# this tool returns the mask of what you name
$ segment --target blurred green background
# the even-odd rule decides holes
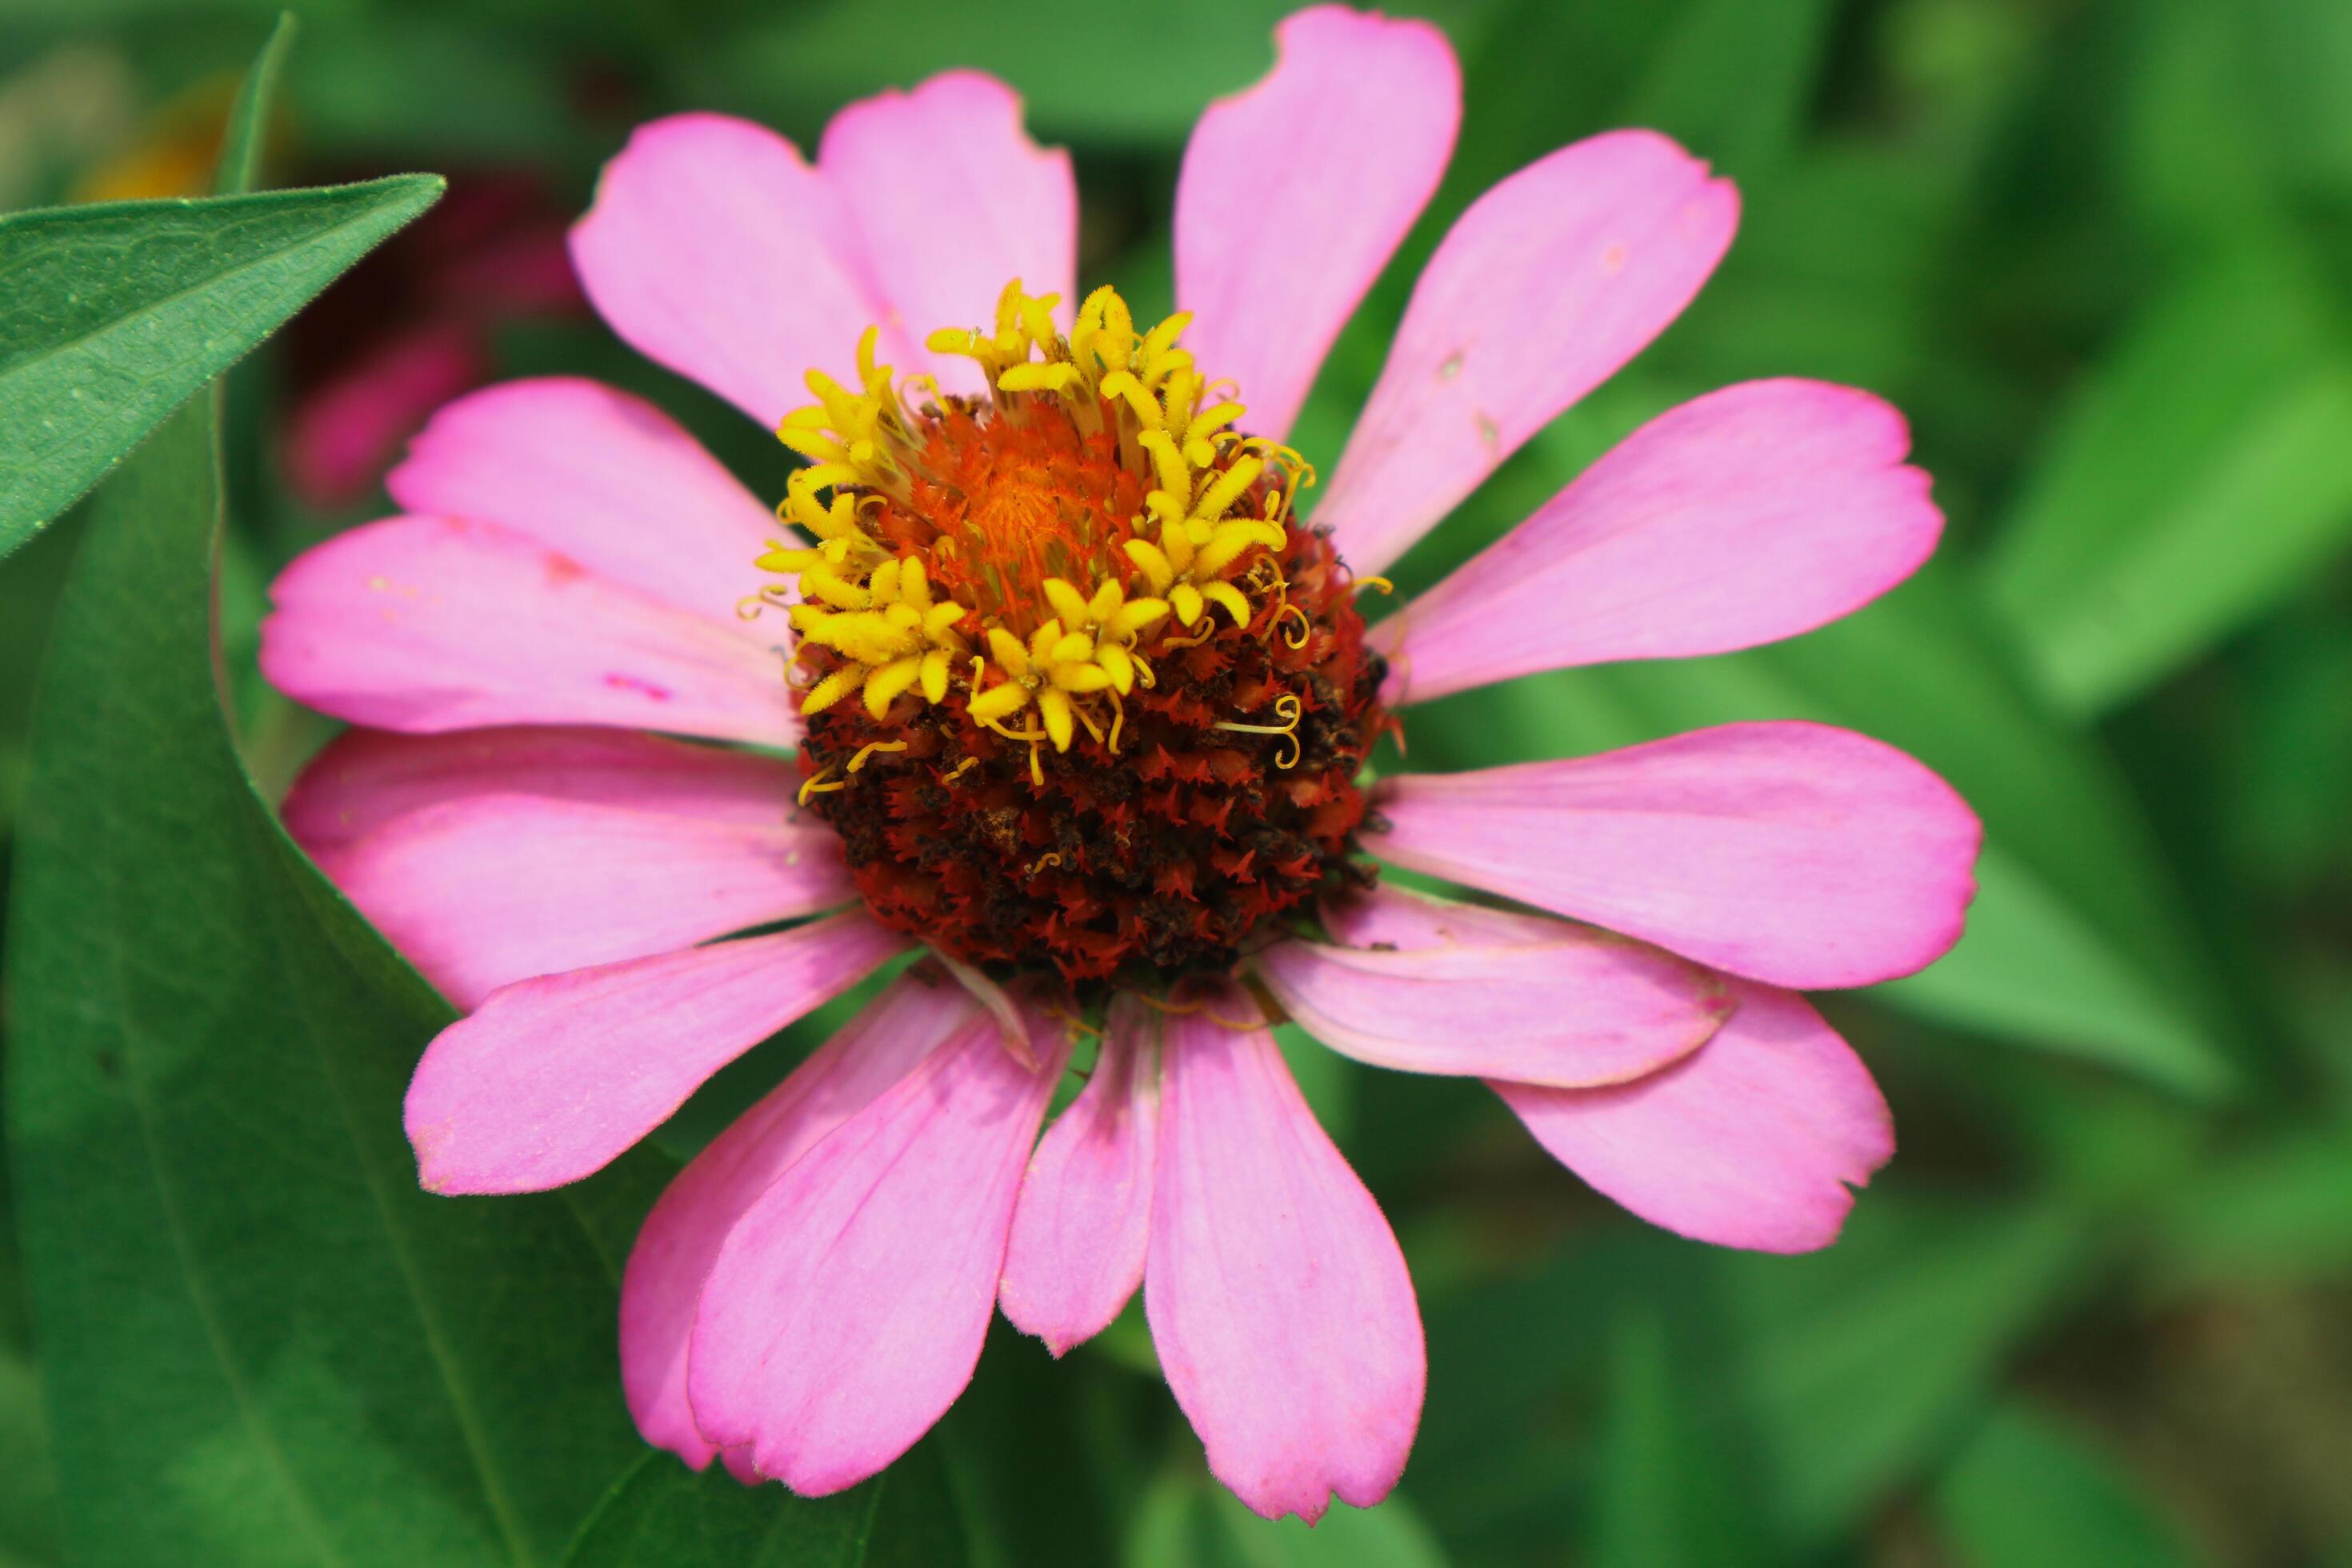
[[[1718,1254],[1638,1226],[1551,1165],[1475,1086],[1383,1076],[1301,1051],[1310,1097],[1395,1222],[1420,1289],[1432,1351],[1427,1417],[1397,1498],[1307,1531],[1260,1524],[1209,1483],[1132,1320],[1058,1367],[999,1326],[973,1391],[925,1448],[966,1555],[983,1564],[2333,1564],[2352,1565],[2352,3],[2326,0],[1457,0],[1430,6],[1465,64],[1463,138],[1440,195],[1338,346],[1294,440],[1328,467],[1372,380],[1414,274],[1447,220],[1494,179],[1570,139],[1619,124],[1658,126],[1738,180],[1744,226],[1716,281],[1654,350],[1533,442],[1394,574],[1409,593],[1496,536],[1643,418],[1727,381],[1792,374],[1865,385],[1904,408],[1951,528],[1929,570],[1864,615],[1792,644],[1716,660],[1570,672],[1447,700],[1412,722],[1413,763],[1449,769],[1597,750],[1731,718],[1814,717],[1906,746],[1960,786],[1990,829],[1970,934],[1926,975],[1823,1003],[1886,1086],[1902,1146],[1830,1253],[1794,1260]],[[1118,281],[1144,313],[1169,306],[1168,216],[1183,138],[1201,105],[1264,71],[1282,5],[842,0],[835,4],[347,0],[304,10],[268,146],[274,185],[432,169],[452,192],[238,370],[227,388],[220,634],[247,760],[277,784],[324,733],[252,673],[262,584],[295,551],[386,507],[380,475],[433,401],[494,375],[576,372],[633,386],[672,409],[761,491],[781,492],[784,454],[714,399],[626,353],[583,310],[555,247],[632,123],[682,107],[736,110],[813,141],[847,100],[959,63],[997,71],[1024,93],[1034,132],[1074,149],[1084,205],[1081,282]],[[275,11],[223,0],[0,0],[0,208],[205,190],[230,100]],[[57,1347],[36,1342],[14,1253],[0,1288],[0,1565],[121,1561],[65,1526],[141,1500],[87,1495],[108,1414],[40,1402]],[[523,1530],[487,1560],[724,1563],[768,1525],[657,1468],[581,1484],[608,1524],[656,1489],[627,1544]],[[0,563],[0,836],[24,788],[31,686],[89,503]],[[662,1137],[686,1154],[831,1026],[828,1014],[726,1073]],[[193,1444],[156,1483],[195,1517],[248,1483]],[[185,1560],[473,1562],[406,1545],[395,1497],[371,1551]],[[589,1200],[624,1243],[658,1170],[605,1183]],[[318,1258],[271,1258],[264,1233],[235,1266],[298,1276]],[[590,1338],[581,1376],[606,1387],[610,1345]],[[529,1266],[486,1247],[478,1279]]]

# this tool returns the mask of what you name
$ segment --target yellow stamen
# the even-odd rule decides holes
[[[862,669],[855,668],[837,671],[822,679],[803,694],[801,706],[803,714],[815,714],[833,705],[856,689],[863,675]]]
[[[982,723],[987,728],[1010,740],[1033,743],[1049,739],[1042,729],[1028,728],[1019,731],[1011,730],[999,721],[982,719]]]
[[[1028,706],[1032,694],[1030,688],[1016,681],[1008,682],[976,693],[969,700],[967,710],[974,721],[986,725],[1009,717]]]
[[[1037,693],[1037,705],[1047,732],[1057,752],[1067,752],[1075,736],[1072,701],[1069,693],[1057,688],[1048,688]]]
[[[950,653],[944,648],[934,648],[923,655],[920,663],[919,686],[926,703],[936,705],[945,700],[949,689],[951,672]]]
[[[796,660],[812,648],[824,674],[798,696],[803,712],[818,713],[856,693],[877,721],[909,696],[926,706],[962,702],[971,720],[1031,743],[1033,778],[1042,780],[1038,743],[1068,749],[1080,724],[1100,742],[1099,708],[1076,700],[1105,693],[1113,751],[1124,728],[1120,697],[1156,683],[1151,658],[1216,636],[1219,610],[1237,626],[1283,625],[1289,647],[1305,647],[1313,622],[1289,603],[1279,561],[1290,537],[1286,510],[1315,471],[1294,448],[1241,431],[1246,410],[1230,382],[1211,380],[1181,343],[1192,317],[1181,312],[1141,330],[1114,289],[1087,294],[1066,335],[1055,321],[1055,296],[1030,294],[1015,278],[1000,293],[992,321],[935,331],[923,340],[933,353],[968,358],[981,367],[995,407],[950,405],[929,377],[898,378],[879,358],[879,326],[860,336],[852,377],[813,369],[803,378],[812,401],[778,422],[778,440],[810,461],[788,478],[777,518],[795,531],[770,543],[756,563],[796,585],[748,595],[736,608],[748,620],[772,605],[789,611]],[[1107,520],[1079,505],[980,495],[970,518],[923,540],[925,485],[950,484],[934,445],[957,418],[1009,423],[1066,418],[1087,438],[1117,436],[1116,461],[1142,484],[1140,514]],[[1040,727],[1026,736],[1003,729],[1004,721],[1034,708]]]
[[[1238,626],[1246,626],[1252,618],[1253,613],[1247,600],[1239,589],[1227,582],[1211,582],[1200,591],[1203,599],[1225,609]]]
[[[919,658],[910,657],[896,660],[875,670],[867,679],[865,689],[866,704],[869,713],[878,721],[886,716],[893,700],[914,685],[920,677],[921,662]]]
[[[1278,769],[1287,770],[1296,767],[1303,756],[1303,745],[1298,740],[1296,732],[1303,715],[1303,705],[1298,696],[1284,692],[1275,700],[1276,712],[1286,721],[1279,725],[1263,725],[1232,721],[1218,721],[1211,727],[1224,731],[1278,735],[1289,742],[1289,749],[1286,758],[1278,754],[1276,764]]]

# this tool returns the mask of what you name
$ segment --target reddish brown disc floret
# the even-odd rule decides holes
[[[799,763],[805,777],[842,781],[846,787],[810,795],[806,808],[836,828],[865,901],[883,922],[999,976],[1051,966],[1072,983],[1108,980],[1155,988],[1185,973],[1221,969],[1284,930],[1281,918],[1350,871],[1350,854],[1366,804],[1356,777],[1385,720],[1376,700],[1386,667],[1367,647],[1351,583],[1323,535],[1293,525],[1257,580],[1286,586],[1257,597],[1251,623],[1237,626],[1214,608],[1190,630],[1171,624],[1139,647],[1153,673],[1121,700],[1117,735],[1080,732],[1067,752],[1015,739],[971,721],[961,701],[932,705],[904,694],[877,720],[855,700],[813,714]],[[1096,489],[1105,504],[1086,509],[1125,533],[1133,478],[1071,437],[1071,449],[995,450],[987,460],[1042,466],[1020,481],[1021,504],[1049,507]],[[974,502],[988,478],[970,468],[979,456],[944,452],[967,463],[957,494],[916,495],[924,509],[1013,504],[1002,497]],[[1066,527],[1034,530],[1039,576],[1072,572],[1056,555],[1069,538]],[[1219,728],[1222,722],[1285,729],[1286,696],[1297,698],[1297,722],[1286,733]],[[835,667],[833,654],[811,648],[802,660],[819,679]],[[887,516],[874,526],[880,539],[897,532]]]

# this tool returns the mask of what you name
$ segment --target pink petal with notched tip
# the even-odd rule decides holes
[[[855,984],[908,944],[859,910],[783,932],[523,981],[494,994],[478,1010],[438,1035],[421,1059],[404,1101],[404,1122],[425,1188],[443,1194],[536,1192],[581,1179],[607,1163],[667,1119],[711,1074],[772,1033]]]
[[[593,305],[620,337],[656,362],[702,384],[772,429],[789,410],[813,401],[803,378],[812,367],[855,385],[857,341],[868,324],[883,321],[885,302],[867,263],[850,207],[790,142],[760,125],[719,114],[688,112],[644,124],[603,171],[593,204],[569,236],[572,260]],[[880,355],[904,372],[929,366],[900,332],[885,328]]]
[[[473,321],[426,323],[396,334],[378,347],[350,357],[346,367],[307,392],[293,407],[281,448],[288,488],[306,505],[320,510],[337,510],[363,500],[396,453],[400,442],[417,429],[434,410],[493,374],[485,328]]]
[[[723,623],[733,621],[737,604],[759,585],[752,563],[781,531],[772,512],[680,426],[645,400],[583,378],[554,377],[506,383],[474,393],[439,409],[385,484],[405,511],[496,523],[562,552],[593,572]]]
[[[262,626],[261,668],[278,689],[331,715],[376,728],[423,732],[513,723],[609,725],[775,745],[793,744],[801,725],[783,688],[781,654],[746,630],[700,616],[591,573],[571,558],[501,527],[446,519],[403,516],[348,531],[300,555],[271,586],[272,612]]]
[[[1077,198],[1067,152],[1043,150],[1024,132],[1020,98],[1003,83],[974,70],[953,70],[933,77],[908,92],[890,91],[850,104],[833,118],[820,144],[816,167],[857,226],[878,296],[887,307],[889,322],[918,348],[936,329],[993,329],[997,301],[1008,281],[1018,277],[1029,295],[1057,294],[1054,315],[1066,331],[1075,317]],[[969,358],[947,355],[898,367],[903,371],[933,369],[948,392],[979,395],[987,390],[983,374]]]
[[[815,1144],[898,1082],[942,1043],[990,1022],[961,987],[920,964],[895,981],[792,1074],[705,1148],[671,1183],[641,1226],[625,1271],[619,1311],[622,1378],[631,1414],[647,1441],[675,1452],[699,1470],[719,1452],[698,1429],[687,1396],[688,1353],[698,1302],[725,1240],[759,1196]],[[729,1468],[741,1479],[755,1479],[746,1448],[727,1452]]]
[[[1377,805],[1388,830],[1366,835],[1365,847],[1383,859],[1628,934],[1735,974],[1791,987],[1843,987],[1874,983],[1921,969],[1957,942],[1974,887],[1972,868],[1981,835],[1975,815],[1940,777],[1897,750],[1853,732],[1808,722],[1730,724],[1598,755],[1444,775],[1402,775],[1382,783]]]
[[[1031,1160],[1016,1206],[998,1296],[1003,1311],[1014,1327],[1043,1339],[1055,1357],[1101,1331],[1121,1310],[1142,1280],[1152,1196],[1160,1070],[1156,1015],[1134,997],[1121,994],[1112,1003],[1099,1058],[1085,1089],[1049,1128]]]
[[[1145,1285],[1146,1310],[1160,1364],[1177,1400],[1203,1442],[1212,1473],[1260,1515],[1320,1518],[1332,1493],[1357,1508],[1378,1503],[1400,1478],[1418,1425],[1426,1373],[1422,1326],[1405,1262],[1378,1205],[1315,1121],[1266,1028],[1241,1027],[1259,1016],[1244,992],[1229,985],[1209,995],[1205,1010],[1164,1019],[1159,1151]]]
[[[1683,405],[1643,426],[1519,526],[1375,630],[1370,642],[1391,659],[1390,704],[1422,700],[1544,669],[1622,659],[1686,657],[1740,649],[1806,632],[1858,608],[1907,577],[1933,552],[1943,524],[1923,472],[1902,463],[1910,441],[1901,415],[1870,394],[1812,381],[1774,380],[1736,385]]]
[[[1069,1047],[1063,1028],[1041,1018],[1032,1033],[1041,1068],[1027,1069],[1006,1049],[996,1022],[983,1018],[964,1028],[778,1177],[730,1232],[704,1285],[688,1356],[688,1393],[700,1434],[723,1448],[749,1445],[753,1468],[807,1497],[831,1494],[871,1477],[899,1457],[936,1422],[970,1380],[989,1326],[1020,1180]]]
[[[1248,411],[1243,427],[1278,441],[1287,433],[1331,343],[1433,193],[1452,149],[1461,113],[1460,71],[1444,37],[1428,25],[1324,5],[1292,15],[1277,29],[1279,57],[1271,73],[1251,88],[1209,106],[1191,136],[1180,179],[1173,222],[1178,308],[1197,312],[1185,344],[1208,377],[1234,379]]]
[[[406,812],[489,795],[532,797],[696,817],[735,826],[778,826],[789,816],[800,776],[789,762],[621,730],[524,726],[415,735],[353,728],[338,736],[303,770],[280,807],[286,828],[310,854],[322,858]]]
[[[525,978],[667,952],[741,930],[834,909],[857,898],[835,834],[812,818],[785,823],[781,805],[763,825],[520,795],[492,795],[446,803],[403,815],[321,861],[322,868],[369,921],[460,1010],[474,1008],[497,989]]]
[[[1735,189],[1664,135],[1620,130],[1570,145],[1505,179],[1462,214],[1423,272],[1376,385],[1313,520],[1335,528],[1334,546],[1358,574],[1381,572],[1546,423],[1616,372],[1680,314],[1728,247],[1738,213]]]
[[[1713,974],[1658,949],[1563,921],[1469,908],[1384,885],[1329,900],[1324,913],[1330,943],[1301,939],[1277,943],[1256,957],[1255,973],[1292,1018],[1330,1048],[1373,1065],[1413,1072],[1507,1078],[1567,1086],[1612,1083],[1650,1072],[1700,1046],[1730,1011],[1729,996]]]
[[[1605,1089],[1573,1090],[1496,1082],[1492,1086],[1544,1147],[1591,1185],[1643,1219],[1696,1240],[1783,1254],[1819,1248],[1835,1240],[1858,1187],[1894,1153],[1890,1110],[1861,1060],[1800,995],[1735,981],[1738,1011],[1712,1040],[1685,1059],[1648,1078]]]

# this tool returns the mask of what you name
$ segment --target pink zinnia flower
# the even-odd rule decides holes
[[[521,1193],[581,1179],[649,1132],[723,1064],[914,946],[931,952],[686,1168],[646,1221],[622,1287],[621,1353],[629,1406],[650,1442],[816,1494],[872,1476],[920,1437],[969,1381],[994,1307],[1058,1352],[1103,1329],[1140,1285],[1161,1365],[1218,1478],[1266,1516],[1379,1501],[1403,1469],[1424,1393],[1423,1340],[1406,1266],[1377,1205],[1311,1117],[1266,1025],[1276,1006],[1336,1051],[1398,1070],[1482,1077],[1557,1158],[1634,1214],[1699,1240],[1785,1252],[1826,1245],[1893,1139],[1869,1073],[1798,994],[1915,972],[1958,935],[1979,829],[1948,785],[1885,744],[1814,723],[1733,724],[1601,756],[1362,784],[1365,754],[1411,703],[1539,669],[1737,649],[1807,631],[1872,600],[1919,565],[1941,527],[1898,415],[1866,393],[1796,380],[1731,386],[1661,416],[1436,589],[1367,630],[1354,595],[1517,447],[1671,322],[1727,249],[1735,193],[1664,137],[1626,131],[1569,146],[1508,178],[1465,212],[1431,260],[1310,527],[1290,507],[1312,469],[1283,442],[1327,348],[1437,184],[1459,118],[1457,67],[1433,28],[1322,7],[1289,19],[1271,76],[1205,113],[1186,153],[1174,221],[1180,318],[1139,331],[1115,293],[1076,294],[1070,166],[1028,141],[1007,88],[961,71],[845,110],[811,163],[765,129],[707,114],[649,124],[610,165],[572,252],[596,308],[636,348],[725,395],[808,457],[776,518],[659,412],[609,388],[565,379],[495,386],[443,409],[389,481],[404,512],[314,549],[278,580],[262,658],[281,688],[355,724],[293,791],[288,824],[347,893],[468,1016],[432,1043],[406,1101],[424,1184],[441,1193]],[[1541,914],[1452,903],[1377,881],[1363,855],[1497,895]],[[1083,1093],[1038,1137],[1076,1038],[1102,1039]]]

